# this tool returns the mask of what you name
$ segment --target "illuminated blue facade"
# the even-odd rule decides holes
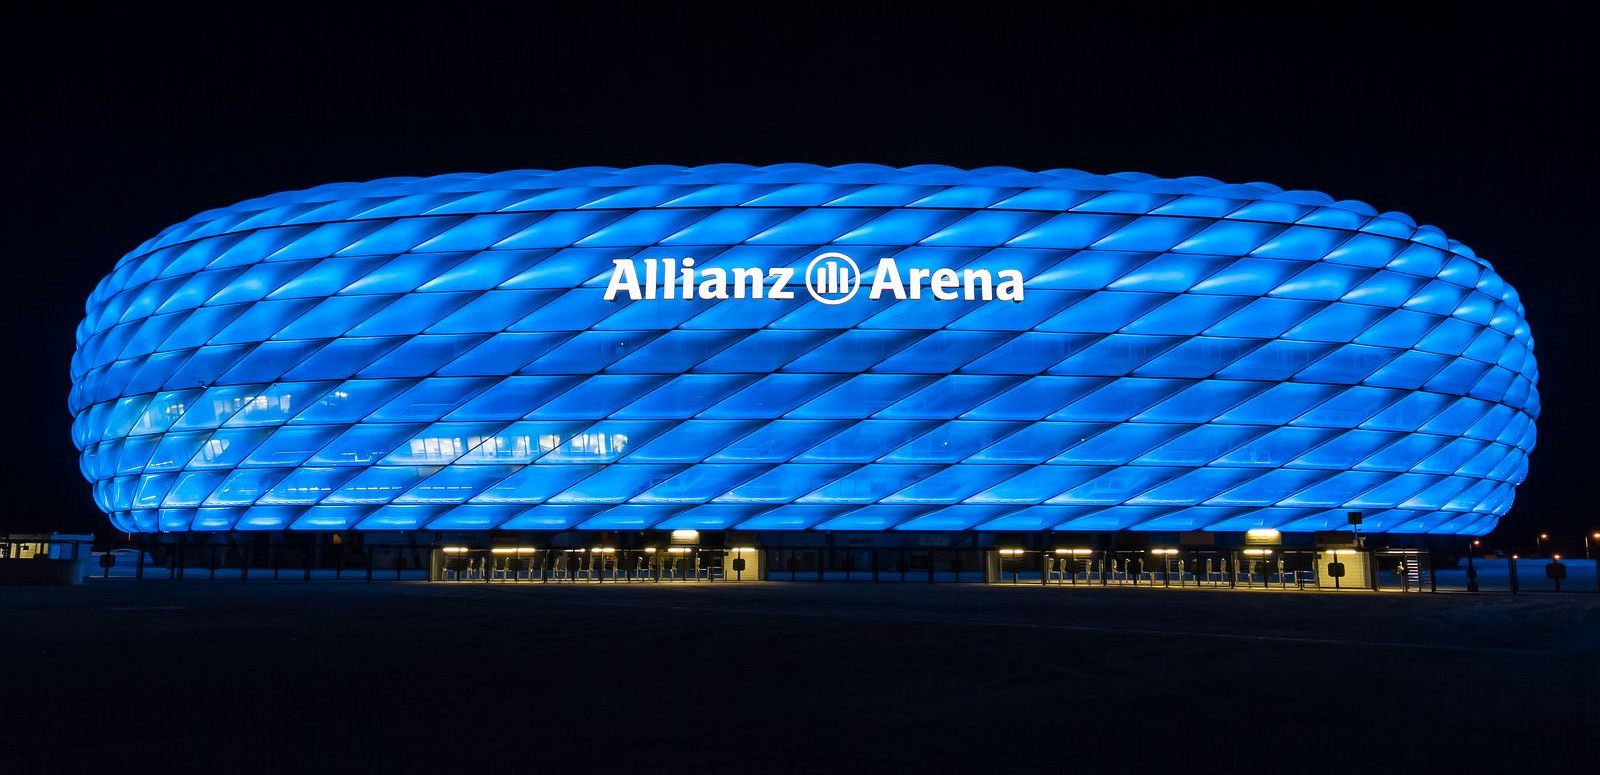
[[[97,502],[124,531],[307,530],[1146,530],[1339,529],[1356,509],[1372,532],[1485,534],[1509,508],[1533,446],[1539,405],[1531,337],[1516,292],[1467,247],[1405,216],[1315,192],[1128,173],[792,165],[572,169],[391,179],[282,193],[203,213],[166,230],[125,256],[91,295],[72,367],[73,433]],[[603,299],[615,259],[694,258],[700,267],[803,267],[826,250],[854,256],[868,285],[880,257],[906,267],[1016,269],[1027,279],[1024,301],[854,299],[825,306],[801,291],[792,299]]]

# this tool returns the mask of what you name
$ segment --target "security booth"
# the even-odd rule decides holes
[[[1366,551],[1350,546],[1327,546],[1319,548],[1316,557],[1316,569],[1317,587],[1322,590],[1343,590],[1358,591],[1375,589],[1376,578],[1370,556]]]
[[[724,580],[735,581],[758,581],[762,579],[762,553],[753,546],[734,546],[725,550],[724,559],[726,566],[723,573]]]
[[[0,534],[0,585],[72,585],[81,584],[88,570],[92,535],[44,534]]]
[[[1376,567],[1372,555],[1367,551],[1361,534],[1364,521],[1364,513],[1360,511],[1347,511],[1346,515],[1349,531],[1324,531],[1316,533],[1316,541],[1320,550],[1317,562],[1317,576],[1319,589],[1348,590],[1378,590]]]

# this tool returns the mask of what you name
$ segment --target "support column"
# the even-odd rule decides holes
[[[1003,574],[1000,554],[995,549],[983,549],[982,553],[985,583],[992,584],[1001,583]]]

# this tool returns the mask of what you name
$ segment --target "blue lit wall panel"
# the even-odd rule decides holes
[[[1517,293],[1467,247],[1406,216],[1313,192],[1126,173],[791,165],[575,169],[390,179],[277,194],[194,216],[126,254],[90,297],[72,365],[73,434],[97,503],[121,530],[547,529],[1154,530],[1332,529],[1358,509],[1374,531],[1484,534],[1509,507],[1533,446],[1539,409],[1532,341]],[[856,258],[868,283],[883,256],[905,267],[1017,269],[1027,281],[1024,301],[856,299],[834,306],[809,299],[604,300],[613,259],[695,258],[700,267],[796,267],[833,250]]]

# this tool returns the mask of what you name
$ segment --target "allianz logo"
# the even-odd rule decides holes
[[[861,289],[861,273],[854,259],[842,252],[825,252],[811,259],[798,283],[796,267],[697,267],[694,258],[616,259],[603,299],[611,302],[622,296],[634,301],[658,300],[794,299],[799,284],[818,302],[835,306],[853,299]],[[962,269],[913,267],[903,270],[891,256],[879,259],[868,293],[870,299],[918,300],[926,297],[936,301],[1024,301],[1024,277],[1018,269]]]

